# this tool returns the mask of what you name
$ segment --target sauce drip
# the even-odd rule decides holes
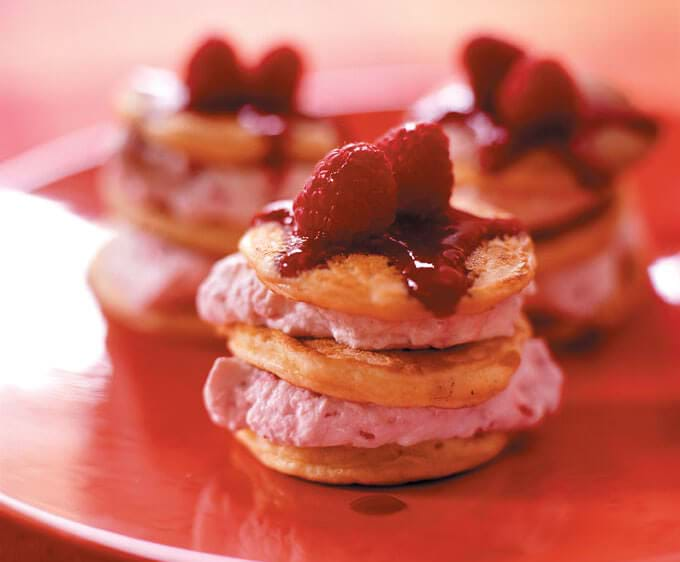
[[[238,111],[237,116],[239,124],[249,131],[257,135],[265,137],[268,141],[268,149],[261,164],[272,169],[281,169],[287,163],[287,140],[290,128],[290,119],[284,115],[264,112],[251,105],[245,105]]]
[[[290,203],[258,214],[254,219],[254,225],[276,221],[287,230],[287,250],[279,256],[278,267],[283,277],[294,277],[307,270],[325,265],[333,256],[346,255],[354,253],[385,256],[390,264],[399,271],[410,294],[416,298],[437,317],[445,317],[454,313],[458,303],[467,293],[474,280],[466,266],[467,259],[482,242],[508,235],[516,235],[524,230],[516,219],[489,219],[478,217],[457,209],[449,209],[438,216],[425,218],[401,216],[383,233],[347,244],[334,243],[325,238],[304,238],[296,234]]]
[[[264,113],[252,106],[244,106],[236,115],[239,125],[258,135],[264,136],[268,143],[268,148],[259,164],[267,174],[270,185],[270,200],[276,199],[292,164],[289,147],[291,116],[275,114]],[[149,145],[138,130],[132,127],[127,136],[122,149],[123,156],[136,165],[146,167],[152,170],[167,170],[176,173],[179,165],[171,156],[170,152],[159,159],[159,152]],[[190,176],[203,172],[207,166],[203,163],[193,160],[187,160],[186,171]],[[299,119],[307,119],[303,116],[297,113],[295,117]]]
[[[386,494],[373,494],[371,495],[363,496],[353,500],[350,504],[351,509],[358,513],[374,516],[380,516],[389,515],[403,510],[407,508],[407,504],[401,500],[394,496]]]

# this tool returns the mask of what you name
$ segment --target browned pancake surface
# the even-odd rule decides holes
[[[522,345],[530,335],[530,328],[525,319],[521,319],[513,337],[500,337],[441,350],[371,351],[354,349],[329,339],[294,338],[276,330],[237,323],[221,329],[227,337],[229,349],[235,356],[296,386],[339,399],[398,407],[426,407],[457,408],[473,406],[487,400],[504,389],[519,365]]]
[[[293,300],[306,302],[324,308],[362,316],[391,320],[430,318],[433,314],[409,293],[400,272],[388,262],[387,257],[379,255],[353,254],[334,257],[326,265],[313,268],[293,277],[284,277],[279,273],[278,260],[287,249],[287,237],[283,227],[273,221],[250,228],[240,241],[239,248],[262,282],[272,290]],[[483,312],[522,290],[533,280],[535,264],[532,242],[527,235],[498,238],[482,243],[468,258],[466,266],[474,282],[467,293],[458,304],[456,313],[467,314]],[[482,207],[481,216],[489,216],[488,207]]]
[[[438,478],[469,470],[489,461],[502,451],[508,440],[507,435],[500,433],[487,433],[467,439],[453,439],[428,441],[407,447],[391,444],[371,449],[339,446],[335,447],[303,448],[275,444],[249,430],[241,430],[236,433],[237,438],[263,464],[279,472],[322,483],[341,484],[389,485]]]

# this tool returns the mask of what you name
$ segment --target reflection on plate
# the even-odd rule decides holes
[[[88,260],[111,233],[81,216],[96,216],[98,208],[92,189],[93,171],[48,186],[43,192],[54,200],[0,191],[0,254],[3,266],[0,303],[0,506],[75,536],[162,560],[217,560],[219,555],[261,560],[329,561],[368,560],[647,560],[680,554],[680,485],[680,378],[676,369],[680,362],[680,314],[651,295],[634,322],[589,354],[563,359],[568,378],[562,411],[532,435],[523,435],[493,463],[467,474],[430,483],[390,488],[332,487],[310,484],[272,472],[261,466],[226,433],[211,425],[203,409],[201,388],[212,361],[224,350],[136,335],[103,320],[84,280]],[[667,302],[674,302],[674,262],[651,269],[654,285]],[[387,514],[375,515],[365,502],[388,502]]]

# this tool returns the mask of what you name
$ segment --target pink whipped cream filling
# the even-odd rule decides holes
[[[539,274],[536,280],[536,293],[527,300],[530,307],[547,308],[577,318],[588,318],[592,316],[595,309],[602,305],[615,294],[621,283],[621,262],[631,250],[631,233],[632,225],[622,225],[621,230],[611,245],[591,258],[547,274]]]
[[[223,325],[237,322],[269,327],[297,337],[331,338],[342,344],[359,349],[386,349],[445,348],[464,343],[513,334],[516,321],[520,314],[523,295],[512,296],[485,313],[416,320],[387,321],[329,310],[306,303],[291,300],[268,289],[260,280],[241,254],[234,254],[219,261],[199,290],[197,301],[199,315],[206,321],[215,325]]]
[[[461,409],[387,407],[374,404],[345,401],[296,387],[273,375],[233,358],[220,358],[215,362],[204,389],[205,404],[213,423],[233,431],[246,427],[276,443],[304,447],[347,446],[371,448],[391,443],[407,446],[428,440],[471,437],[481,432],[520,430],[535,424],[559,405],[563,375],[541,340],[531,339],[524,344],[520,366],[502,392],[480,405]]]
[[[529,300],[533,306],[541,306],[556,310],[573,317],[581,318],[590,317],[595,309],[607,301],[618,288],[620,263],[619,256],[608,251],[589,260],[541,277],[537,281],[537,294]]]
[[[190,221],[228,221],[246,226],[254,214],[273,199],[292,197],[296,194],[312,171],[313,167],[307,164],[296,164],[277,175],[263,167],[198,166],[191,163],[183,154],[160,147],[147,146],[143,149],[143,164],[127,157],[119,157],[109,162],[105,171],[130,199],[148,204],[159,205],[174,215]]]
[[[130,229],[121,233],[104,251],[101,267],[106,269],[105,275],[119,293],[124,295],[128,304],[137,310],[162,309],[181,307],[190,307],[194,304],[196,292],[200,284],[209,272],[214,260],[191,250],[174,245],[152,235],[135,230]]]

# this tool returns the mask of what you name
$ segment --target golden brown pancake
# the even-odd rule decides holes
[[[333,257],[325,267],[316,267],[293,277],[281,277],[277,262],[286,247],[286,235],[283,227],[276,223],[270,222],[255,226],[248,230],[239,243],[239,248],[257,274],[258,278],[273,291],[293,300],[306,302],[327,309],[387,320],[431,318],[432,314],[417,299],[410,295],[399,271],[389,264],[386,256],[359,254]],[[467,260],[466,264],[474,281],[466,296],[459,303],[456,312],[462,314],[479,313],[490,309],[507,298],[519,292],[530,283],[534,275],[535,265],[532,243],[527,234],[493,239],[480,245]]]
[[[269,147],[269,139],[242,126],[234,115],[205,115],[184,111],[142,121],[139,130],[143,138],[148,142],[178,151],[195,161],[208,165],[213,164],[256,165],[264,159]]]
[[[468,470],[487,462],[500,453],[508,442],[508,436],[502,433],[488,433],[466,439],[431,440],[406,447],[395,444],[390,444],[375,448],[358,448],[346,446],[302,448],[275,444],[247,429],[237,431],[236,436],[262,464],[283,473],[318,482],[330,484],[349,484],[386,485],[438,478]]]
[[[108,207],[115,215],[145,231],[153,234],[182,246],[188,247],[218,256],[223,256],[236,250],[244,225],[240,224],[222,222],[218,224],[201,222],[189,221],[173,215],[139,201],[131,201],[124,190],[117,182],[118,175],[103,173],[102,178],[103,196]]]
[[[504,389],[519,365],[522,345],[532,335],[526,319],[520,319],[514,336],[496,338],[453,347],[444,350],[372,351],[354,349],[329,339],[295,338],[276,330],[242,324],[234,324],[220,329],[228,338],[228,347],[236,357],[262,370],[270,372],[291,384],[325,395],[356,402],[366,402],[395,407],[427,407],[456,408],[469,407],[484,402]]]
[[[588,210],[599,202],[601,195],[597,191],[588,189],[581,185],[570,170],[563,165],[557,158],[547,150],[535,149],[527,153],[509,167],[496,173],[480,173],[476,179],[469,184],[477,189],[479,198],[514,215],[522,221],[529,230],[568,219]],[[466,187],[454,189],[454,198],[463,194]]]
[[[218,336],[214,329],[199,318],[193,307],[189,307],[185,310],[164,311],[160,310],[147,310],[141,311],[130,304],[126,294],[118,289],[110,280],[102,263],[106,246],[97,255],[91,263],[88,274],[88,281],[104,312],[109,316],[137,331],[148,333],[154,333],[171,336],[187,337],[208,340],[216,340]]]
[[[600,215],[577,226],[560,233],[553,237],[534,241],[534,245],[537,259],[537,275],[558,270],[563,267],[567,267],[582,260],[586,260],[599,254],[605,248],[610,248],[615,240],[619,235],[621,216],[621,208],[618,201],[613,201],[609,207]]]

